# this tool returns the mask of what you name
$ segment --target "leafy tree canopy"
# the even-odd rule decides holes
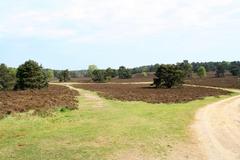
[[[18,67],[16,75],[17,78],[16,89],[40,89],[48,86],[48,85],[47,77],[42,67],[36,62],[32,60],[28,60],[30,61],[27,61],[23,64]]]
[[[100,82],[101,83],[106,81],[105,71],[103,70],[94,70],[92,74],[92,80],[95,82]]]
[[[92,77],[92,75],[93,71],[98,69],[97,66],[93,64],[94,65],[89,65],[87,73],[88,75],[88,77]]]
[[[184,72],[181,70],[180,70],[178,66],[174,65],[160,65],[160,66],[155,74],[156,77],[158,77],[154,79],[154,81],[153,85],[157,86],[155,87],[157,88],[161,87],[162,88],[172,88],[174,86],[181,85],[183,82],[184,76]]]
[[[71,80],[70,74],[68,69],[65,70],[60,72],[58,76],[59,81],[62,82],[67,82]]]
[[[120,79],[128,79],[132,77],[132,75],[130,71],[130,70],[123,66],[121,66],[120,68],[119,66],[118,74]]]
[[[0,67],[0,90],[10,90],[14,88],[15,82],[16,81],[15,74],[16,74],[14,70],[12,68],[8,68],[5,64],[1,64]]]

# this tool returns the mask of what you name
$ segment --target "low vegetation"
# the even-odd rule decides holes
[[[35,113],[44,113],[57,108],[61,108],[63,107],[69,109],[75,109],[77,106],[76,96],[78,96],[78,92],[77,91],[69,90],[67,87],[51,85],[47,88],[46,88],[39,90],[34,90],[14,91],[10,91],[0,92],[0,116],[1,118],[5,116],[10,114],[14,114],[20,112],[27,112],[33,109]]]
[[[77,84],[72,86],[84,89],[94,91],[98,93],[102,96],[109,99],[115,99],[125,101],[142,101],[152,103],[179,103],[186,102],[210,96],[216,96],[229,94],[229,92],[221,90],[204,88],[200,87],[186,87],[167,89],[156,89],[152,87],[149,87],[149,84],[130,84],[132,85],[126,84]]]
[[[213,72],[209,72],[211,73],[208,73],[207,77],[202,78],[194,77],[190,79],[185,80],[185,83],[190,84],[196,85],[211,86],[215,87],[230,88],[240,88],[240,77],[236,76],[234,76],[227,74],[226,73],[224,77],[218,77],[220,78],[215,77],[215,73]]]

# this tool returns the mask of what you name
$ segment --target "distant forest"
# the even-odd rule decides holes
[[[240,61],[226,62],[228,61],[216,62],[194,62],[190,63],[186,60],[182,61],[184,62],[178,63],[175,65],[186,64],[190,64],[194,73],[196,73],[201,66],[205,67],[206,71],[209,72],[216,72],[217,69],[220,68],[226,71],[232,72],[231,73],[235,76],[240,75]],[[156,72],[157,70],[161,64],[155,64],[153,65],[146,65],[138,67],[130,68],[129,69],[130,73],[133,74],[141,73]],[[88,77],[88,70],[75,70],[73,71],[69,71],[71,77],[73,78],[84,77]],[[57,75],[62,71],[60,70],[54,70],[54,76],[57,77]],[[112,69],[117,71],[119,69]],[[109,67],[108,69],[110,69]],[[104,70],[103,68],[102,70]]]

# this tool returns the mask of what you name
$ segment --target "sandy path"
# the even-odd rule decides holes
[[[199,146],[202,151],[206,156],[208,160],[240,160],[240,96],[236,96],[207,106],[199,110],[196,116],[196,121],[194,125],[193,124],[193,129],[199,142]]]
[[[77,88],[76,88],[71,85],[78,84],[80,83],[50,83],[56,85],[60,85],[65,86],[73,90],[75,90],[79,92],[80,96],[84,98],[85,103],[88,103],[89,105],[90,106],[98,108],[104,107],[104,103],[101,97],[100,97],[96,94],[93,93],[93,92]],[[83,104],[79,104],[81,108],[81,106]]]

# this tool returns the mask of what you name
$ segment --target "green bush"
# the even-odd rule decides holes
[[[174,65],[160,65],[160,66],[155,74],[156,77],[158,77],[154,79],[154,81],[153,85],[157,86],[155,87],[157,88],[161,87],[168,88],[173,88],[171,87],[183,84],[183,79],[185,78],[184,76],[184,72],[181,70],[180,70],[178,66]]]
[[[41,66],[36,62],[32,60],[28,60],[30,61],[27,61],[23,64],[18,67],[16,75],[17,79],[17,82],[15,88],[24,90],[25,89],[40,89],[48,86],[48,83],[47,76],[43,70],[42,66]]]
[[[6,68],[8,67],[4,64],[1,64],[0,67],[0,90],[9,90],[13,89],[16,81],[15,73],[13,72],[12,71],[10,68]]]
[[[146,72],[142,72],[142,75],[145,77],[149,76],[148,75],[148,73]]]
[[[197,73],[200,78],[206,77],[207,73],[206,75],[206,70],[204,66],[200,66],[198,69]]]

